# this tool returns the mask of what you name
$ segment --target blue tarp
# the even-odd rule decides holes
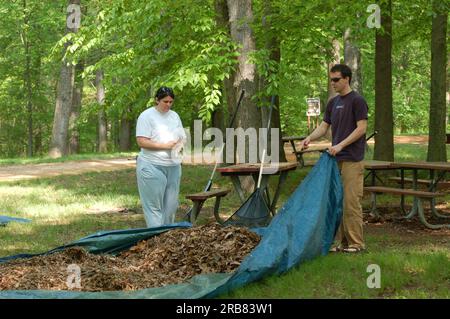
[[[6,216],[0,215],[0,226],[3,226],[10,222],[20,222],[24,223],[31,222],[31,220],[22,218],[18,218]]]
[[[327,254],[339,225],[342,214],[342,202],[343,192],[337,164],[334,158],[325,152],[311,171],[301,184],[294,192],[267,227],[252,229],[262,236],[261,242],[254,249],[243,261],[240,266],[234,273],[228,274],[223,273],[200,275],[194,277],[187,283],[127,292],[122,291],[104,292],[45,291],[0,291],[0,298],[178,298],[182,299],[205,298],[211,298],[258,280],[266,276],[284,273],[293,267],[319,256]],[[161,233],[177,227],[190,227],[190,223],[180,223],[164,227],[147,229],[135,229],[120,231],[98,233],[81,239],[65,246],[59,247],[46,253],[57,251],[70,246],[83,246],[93,253],[117,253],[130,247],[139,241]],[[17,255],[1,259],[0,262],[18,258],[30,257],[33,255]]]

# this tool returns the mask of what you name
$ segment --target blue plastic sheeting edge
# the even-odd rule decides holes
[[[11,222],[18,222],[27,223],[32,221],[30,219],[18,218],[1,215],[0,216],[0,226],[3,226]]]

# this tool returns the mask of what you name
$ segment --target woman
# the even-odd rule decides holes
[[[136,135],[137,143],[141,149],[137,162],[137,179],[139,192],[147,227],[156,227],[174,222],[176,212],[178,205],[178,199],[181,175],[181,156],[180,151],[186,139],[182,123],[177,113],[171,110],[175,96],[172,89],[167,87],[162,87],[157,90],[155,98],[156,105],[142,112],[137,120]]]

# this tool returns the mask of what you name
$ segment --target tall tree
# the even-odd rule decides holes
[[[245,130],[249,128],[255,128],[257,129],[261,127],[261,114],[253,98],[257,92],[257,85],[256,68],[255,64],[250,62],[250,55],[255,52],[256,48],[255,40],[251,24],[253,20],[252,0],[227,0],[230,30],[232,40],[239,45],[238,66],[234,75],[233,84],[235,91],[235,97],[239,97],[239,92],[244,89],[246,94],[242,101],[242,106],[239,111],[237,117],[237,121],[234,127],[241,127]],[[239,162],[248,162],[249,158],[249,153],[248,142],[246,144],[245,158],[240,158]]]
[[[218,27],[224,31],[227,36],[231,38],[231,31],[229,23],[229,16],[227,2],[226,0],[214,0],[215,12],[215,20]],[[223,98],[222,100],[226,103],[223,103],[227,108],[229,116],[231,117],[234,111],[235,104],[237,99],[235,90],[233,84],[234,79],[236,71],[232,70],[230,76],[224,78],[223,83],[224,90],[223,91]],[[227,123],[230,121],[226,121]]]
[[[95,84],[96,88],[96,94],[97,102],[99,106],[98,115],[98,151],[102,153],[107,152],[107,124],[104,99],[105,101],[105,89],[103,83],[103,71],[99,69],[96,72]]]
[[[271,84],[269,79],[267,77],[272,77],[278,75],[281,61],[281,46],[279,34],[275,27],[274,22],[279,16],[279,10],[274,5],[274,0],[264,0],[263,4],[264,10],[263,15],[263,28],[265,36],[265,48],[269,53],[269,59],[275,67],[274,70],[268,70],[266,77],[261,76],[262,83],[263,87],[269,86]],[[279,147],[279,152],[278,157],[280,162],[286,161],[286,158],[284,150],[284,144],[282,141],[281,122],[280,117],[280,96],[278,93],[275,98],[275,103],[271,120],[271,127],[275,129],[279,129],[279,138],[277,144]],[[272,155],[271,147],[272,143],[270,138],[271,136],[269,131],[268,149]],[[271,103],[271,97],[267,97],[265,105]],[[267,115],[262,117],[263,123],[267,123]]]
[[[68,150],[67,141],[69,122],[70,113],[72,105],[75,74],[75,67],[65,56],[62,62],[57,89],[57,96],[53,124],[51,144],[49,154],[50,157],[57,158],[66,155]],[[79,24],[80,0],[69,0],[66,24],[66,35],[78,32]],[[67,49],[71,44],[71,41],[65,41],[63,53],[65,54]]]
[[[446,45],[447,31],[448,7],[441,0],[433,0],[433,8],[434,14],[432,18],[431,51],[431,80],[429,124],[429,139],[427,161],[447,161],[446,150],[446,103],[447,51],[447,43]]]
[[[29,14],[30,12],[26,0],[23,0],[23,13],[24,19],[22,37],[25,53],[24,85],[26,89],[26,99],[28,118],[28,136],[27,155],[31,158],[33,155],[33,104],[32,100],[33,96],[32,87],[32,82],[31,57],[30,46],[28,34],[29,27]]]
[[[347,28],[344,33],[344,63],[350,67],[352,71],[352,80],[351,85],[352,89],[359,93],[359,94],[363,95],[362,77],[361,62],[361,56],[360,51],[357,45],[355,40],[352,36],[351,32],[351,28]]]
[[[119,136],[119,150],[122,151],[130,151],[131,149],[131,134],[132,122],[129,117],[129,114],[131,114],[131,108],[128,108],[122,115],[122,117],[120,121]]]
[[[69,154],[76,154],[80,152],[80,134],[77,123],[80,115],[82,103],[83,89],[84,83],[82,75],[84,68],[84,62],[80,61],[75,68],[76,77],[75,75],[75,82],[73,94],[72,101],[71,109],[69,117],[69,131],[70,135],[69,142]]]
[[[392,7],[391,0],[380,0],[379,3],[381,11],[381,29],[377,29],[376,33],[375,72],[375,129],[379,132],[375,137],[374,159],[379,160],[394,161],[393,128],[392,83],[392,27]]]
[[[333,39],[331,45],[332,43],[331,50],[331,61],[327,62],[328,63],[327,74],[328,82],[327,87],[328,97],[328,101],[332,98],[337,95],[337,94],[332,87],[329,75],[331,69],[333,65],[341,63],[340,62],[340,45],[339,40],[335,39]]]

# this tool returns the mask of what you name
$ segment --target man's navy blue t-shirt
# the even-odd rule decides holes
[[[328,102],[324,117],[324,122],[328,123],[331,127],[332,133],[332,146],[336,145],[349,136],[357,127],[357,121],[368,119],[368,106],[363,97],[354,91],[352,91],[343,97],[339,95],[333,98]],[[337,161],[350,161],[357,162],[363,160],[366,145],[365,134],[357,140],[343,149],[343,150],[336,155]]]

